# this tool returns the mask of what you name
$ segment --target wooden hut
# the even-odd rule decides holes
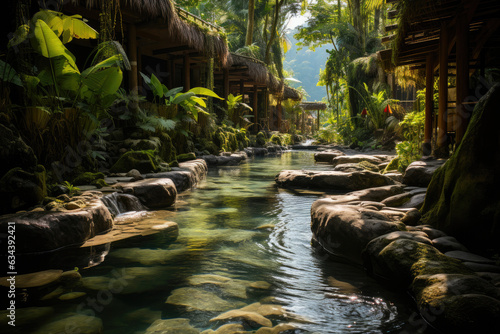
[[[393,10],[389,12],[389,19],[396,19],[397,23],[386,26],[386,31],[395,32],[382,40],[386,43],[392,42],[392,48],[378,52],[386,68],[389,69],[394,66],[409,65],[411,69],[423,71],[426,78],[425,129],[424,154],[430,154],[433,130],[436,129],[434,153],[438,156],[446,156],[451,137],[458,144],[464,135],[473,106],[479,98],[476,93],[470,86],[470,77],[474,72],[484,76],[485,68],[500,66],[500,54],[497,49],[500,44],[500,0],[443,0],[439,1],[427,0],[386,0],[393,5]],[[439,104],[436,110],[433,104],[433,86],[436,72],[439,79]],[[453,76],[457,85],[451,89],[448,85],[448,78]]]
[[[327,106],[325,103],[319,102],[302,102],[299,106],[302,110],[302,117],[301,124],[302,132],[306,131],[305,130],[306,118],[305,120],[306,111],[317,111],[316,124],[318,132],[320,128],[320,111],[322,110],[326,110]],[[314,132],[314,127],[311,125],[312,132]]]

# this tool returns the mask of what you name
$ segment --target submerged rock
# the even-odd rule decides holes
[[[29,288],[43,286],[57,281],[60,279],[63,272],[62,270],[47,270],[43,271],[20,275],[16,275],[16,288]],[[10,282],[6,280],[10,277],[2,277],[0,280],[0,286],[10,287]]]
[[[210,318],[210,322],[221,321],[232,321],[237,320],[241,321],[249,326],[254,328],[258,328],[263,326],[268,327],[272,327],[272,322],[268,319],[258,313],[240,310],[232,310],[211,319]]]
[[[51,322],[41,326],[35,331],[31,334],[53,334],[66,333],[70,332],[84,334],[101,334],[103,327],[102,320],[95,316],[90,316],[79,314],[71,315],[65,318]]]
[[[214,293],[197,288],[185,287],[184,288],[180,288],[173,291],[166,301],[167,304],[186,307],[185,308],[189,311],[195,310],[216,312],[225,311],[244,305],[242,302],[233,302],[225,300],[219,297]]]
[[[334,171],[322,171],[288,170],[283,170],[276,176],[275,180],[278,186],[285,187],[309,188],[316,189],[341,190],[356,190],[395,184],[393,180],[381,174],[367,171],[347,173]]]
[[[38,321],[46,319],[53,315],[54,311],[54,307],[28,307],[24,308],[16,308],[15,313],[15,323],[17,328],[21,328],[25,326],[28,326],[38,322]],[[2,310],[0,313],[0,330],[3,333],[7,333],[12,330],[12,326],[7,323],[11,320],[7,317],[11,312],[8,310]]]
[[[189,319],[181,318],[177,318],[175,319],[159,319],[157,320],[149,326],[144,334],[199,334],[200,330],[197,329],[192,326]]]

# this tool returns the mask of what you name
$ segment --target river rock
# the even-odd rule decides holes
[[[199,334],[201,331],[197,329],[192,326],[189,319],[181,318],[177,318],[175,319],[159,319],[152,323],[146,330],[145,334]]]
[[[439,167],[445,163],[445,159],[435,159],[427,158],[429,159],[418,161],[412,162],[407,168],[403,176],[403,183],[409,186],[427,187],[434,173]]]
[[[488,282],[475,275],[438,274],[433,276],[426,275],[418,276],[412,284],[411,289],[415,297],[422,316],[430,323],[438,329],[448,333],[500,333],[500,299],[499,289]]]
[[[168,249],[153,249],[131,248],[124,248],[118,249],[112,252],[109,256],[113,258],[126,260],[128,262],[138,262],[146,266],[164,264],[168,263],[176,258],[187,254],[188,250],[185,246],[184,248]]]
[[[203,311],[217,312],[226,311],[244,305],[240,302],[232,302],[222,299],[215,294],[211,292],[196,288],[188,287],[180,288],[173,291],[166,301],[167,304],[185,307],[188,311],[196,310]]]
[[[256,328],[263,327],[272,327],[272,322],[268,319],[257,313],[253,312],[246,311],[240,310],[231,310],[213,318],[209,322],[224,321],[228,321],[239,320],[251,327]]]
[[[345,155],[344,153],[338,150],[328,150],[324,151],[318,152],[314,154],[314,159],[316,162],[323,163],[332,163],[332,160],[337,157]]]
[[[287,316],[287,313],[285,309],[281,305],[267,304],[263,304],[259,302],[258,302],[251,304],[240,309],[239,310],[248,312],[252,312],[257,313],[265,317],[278,317],[283,318]]]
[[[59,280],[63,271],[61,270],[47,270],[28,274],[16,275],[15,283],[16,288],[29,288],[43,286],[54,282]],[[0,286],[10,287],[10,282],[6,280],[11,277],[9,276],[0,278]]]
[[[489,259],[472,253],[458,250],[453,250],[455,251],[450,251],[445,253],[445,255],[462,261],[473,262],[483,264],[495,264],[495,261]]]
[[[324,249],[333,254],[339,256],[344,257],[355,263],[361,263],[361,254],[363,250],[370,241],[377,237],[388,233],[405,229],[404,225],[396,221],[393,217],[375,210],[371,210],[360,206],[348,205],[337,205],[332,199],[324,198],[314,202],[311,209],[311,229],[316,240]]]
[[[248,156],[265,156],[269,154],[269,153],[268,149],[264,148],[256,147],[247,147],[249,148],[245,148],[244,151]]]
[[[68,292],[70,293],[66,293],[59,296],[58,299],[63,301],[72,300],[85,296],[87,294],[84,292]]]
[[[457,250],[464,251],[468,251],[466,247],[459,243],[454,237],[450,236],[442,236],[432,240],[433,246],[437,248],[439,250],[444,253],[451,251]]]
[[[386,245],[387,240],[374,240],[368,244],[363,254],[364,265],[372,273],[377,276],[404,287],[408,287],[416,276],[427,274],[451,273],[464,274],[473,273],[457,260],[446,256],[430,245],[430,241],[425,237],[426,243],[416,241],[419,239],[405,235],[400,235],[393,241]]]
[[[103,327],[102,320],[95,316],[89,316],[81,314],[77,314],[75,315],[71,315],[62,319],[50,322],[41,326],[34,332],[31,334],[50,334],[69,333],[92,334],[101,334]]]
[[[426,194],[424,193],[420,193],[422,194],[417,194],[412,196],[409,201],[408,201],[399,207],[401,208],[411,208],[420,209],[422,206],[425,200]]]
[[[179,164],[179,167],[172,168],[172,171],[168,172],[155,173],[151,173],[144,175],[147,178],[164,178],[171,179],[174,183],[178,193],[191,188],[201,181],[206,175],[208,170],[207,163],[202,159],[197,159],[195,160],[187,161]]]
[[[348,193],[344,195],[346,199],[347,198],[351,198],[356,199],[360,201],[366,201],[381,202],[386,198],[400,194],[404,191],[402,186],[398,185],[389,185],[387,186],[373,187]],[[341,196],[334,198],[343,198]]]
[[[156,171],[158,168],[155,163],[153,156],[146,152],[142,151],[126,151],[110,169],[110,173],[126,173],[133,169],[137,170],[141,173],[148,173]]]
[[[256,334],[277,334],[293,332],[296,328],[297,327],[292,324],[280,324],[276,326],[271,328],[267,327],[262,327],[258,329],[255,333]]]
[[[382,186],[394,184],[395,183],[391,179],[380,174],[367,171],[359,172],[347,173],[332,171],[316,171],[294,170],[283,170],[276,176],[275,180],[278,186],[283,187],[309,188],[316,189],[341,190],[356,190]]]
[[[202,332],[200,333],[203,334],[246,334],[248,333],[241,324],[237,324],[236,323],[232,324],[226,324],[220,327],[215,330],[209,329]]]
[[[165,178],[160,179],[147,179],[124,184],[121,183],[114,186],[116,188],[120,188],[134,195],[146,206],[150,208],[162,208],[170,206],[175,202],[177,194],[177,190],[172,180]]]
[[[343,173],[361,172],[365,170],[365,168],[361,167],[359,164],[355,163],[343,163],[345,164],[340,164],[335,166],[333,169],[334,171],[345,172]]]
[[[491,264],[487,264],[474,262],[469,262],[465,261],[464,263],[463,261],[463,265],[472,270],[476,272],[483,272],[500,273],[500,266],[495,265]]]
[[[8,222],[16,222],[16,253],[24,253],[48,251],[72,245],[79,245],[98,234],[110,230],[113,226],[113,220],[111,215],[106,206],[99,199],[91,202],[83,209],[64,212],[31,212],[7,215],[0,217],[0,226],[3,231],[7,231]],[[4,242],[3,238],[7,238],[6,234],[0,241]]]
[[[412,196],[412,194],[407,192],[400,194],[389,197],[383,200],[382,199],[382,204],[393,207],[399,207],[408,202]]]
[[[221,289],[224,294],[242,299],[247,299],[247,288],[251,286],[252,283],[249,281],[237,279],[232,279],[218,275],[208,274],[203,274],[199,275],[195,275],[188,278],[189,284],[194,286],[203,285],[213,285],[217,286]]]
[[[200,159],[202,159],[206,162],[209,167],[220,166],[234,166],[239,165],[244,159],[245,161],[245,156],[237,154],[232,154],[228,156],[224,156],[206,155],[200,156]]]
[[[25,170],[20,167],[13,168],[0,178],[0,214],[22,210],[41,203],[47,195],[46,178],[46,172],[44,167],[39,165],[28,170]]]
[[[22,308],[16,307],[15,314],[15,323],[17,328],[29,325],[48,318],[54,313],[54,309],[51,307],[30,307]],[[8,310],[2,310],[0,313],[0,330],[4,333],[9,333],[13,326],[7,324],[11,320],[6,316],[11,312]]]
[[[363,161],[369,162],[373,164],[377,165],[383,162],[382,160],[376,157],[369,155],[342,155],[344,156],[339,156],[334,158],[332,161],[332,165],[335,166],[342,164],[351,163],[359,163]]]

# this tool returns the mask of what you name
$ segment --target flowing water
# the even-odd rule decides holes
[[[208,321],[228,309],[235,309],[262,300],[282,305],[288,315],[273,319],[273,325],[292,322],[297,329],[292,333],[386,333],[417,332],[411,323],[422,324],[416,316],[409,298],[404,292],[392,292],[367,276],[361,268],[333,260],[311,247],[310,206],[321,194],[310,192],[293,192],[277,188],[274,182],[275,175],[282,169],[323,169],[328,167],[315,165],[312,152],[293,151],[274,157],[256,158],[238,167],[227,167],[210,170],[207,179],[201,182],[196,189],[181,194],[175,207],[169,211],[163,211],[165,219],[177,222],[179,226],[179,237],[174,241],[162,232],[146,237],[136,237],[112,243],[108,253],[100,265],[80,270],[85,285],[78,290],[89,293],[83,298],[53,305],[60,317],[78,312],[96,316],[103,320],[104,333],[142,333],[157,319],[188,318],[193,326],[201,330],[217,328],[221,324]]]

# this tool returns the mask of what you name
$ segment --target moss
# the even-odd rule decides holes
[[[374,172],[379,172],[379,167],[376,165],[367,161],[362,161],[358,163],[359,166],[366,170]]]
[[[40,204],[47,195],[46,176],[45,168],[41,165],[37,165],[33,173],[28,172],[19,167],[14,168],[8,171],[0,180],[0,213],[4,213],[28,208],[28,207]]]
[[[282,146],[283,146],[282,141],[279,135],[275,134],[273,134],[270,139],[270,141],[277,145]]]
[[[125,173],[133,169],[137,169],[141,173],[147,173],[156,171],[157,169],[155,162],[155,155],[154,151],[128,151],[122,155],[118,161],[111,167],[110,172],[115,173]]]
[[[257,135],[256,140],[256,145],[260,147],[264,147],[266,143],[266,137],[264,133],[263,132],[259,132]]]
[[[159,150],[159,154],[160,158],[167,162],[169,162],[175,160],[176,156],[176,150],[169,135],[163,132],[159,135],[161,145]]]
[[[91,184],[96,186],[96,187],[100,189],[100,188],[107,187],[110,185],[106,183],[104,179],[96,179],[98,180],[94,180]]]
[[[100,179],[104,179],[105,175],[104,174],[100,172],[96,173],[88,172],[84,172],[76,177],[72,180],[72,184],[77,185],[87,185],[91,184],[96,180]]]
[[[191,152],[190,153],[186,153],[178,155],[177,155],[176,159],[178,162],[182,162],[191,160],[195,160],[196,158],[196,157],[195,153]]]
[[[176,160],[174,160],[170,162],[169,165],[171,167],[179,167],[179,162]]]
[[[399,166],[399,158],[395,157],[397,158],[392,159],[389,163],[384,170],[382,174],[388,173],[390,171],[397,171]]]

